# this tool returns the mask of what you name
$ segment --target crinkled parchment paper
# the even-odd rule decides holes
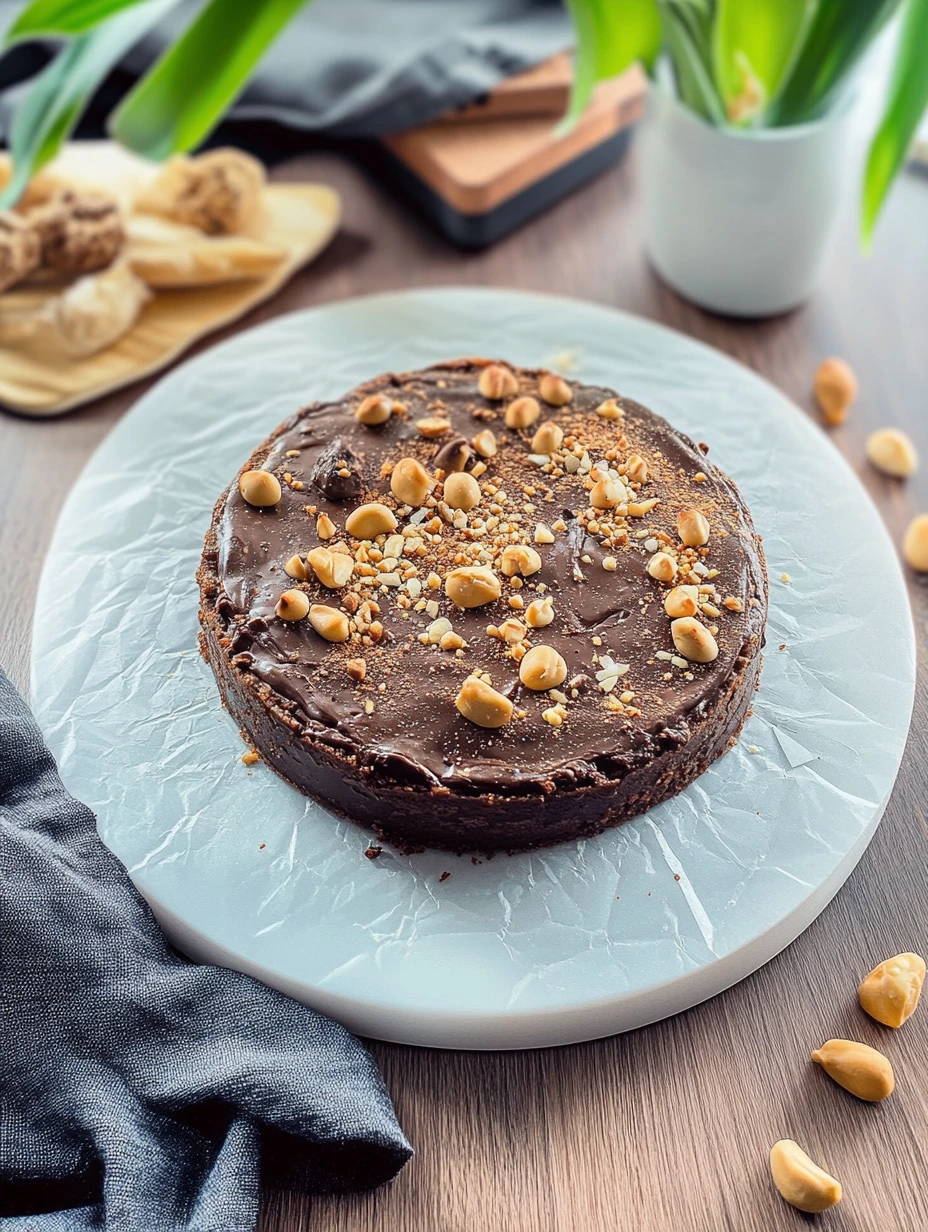
[[[289,316],[234,338],[175,371],[145,396],[99,449],[67,502],[48,556],[37,609],[33,683],[38,716],[70,788],[97,811],[101,831],[184,949],[250,970],[370,1034],[413,1042],[480,1047],[557,1043],[632,1027],[683,1008],[748,974],[786,944],[820,911],[863,851],[888,796],[901,758],[914,693],[914,645],[907,599],[892,547],[861,486],[824,436],[773,388],[718,353],[645,321],[581,303],[518,293],[451,289],[372,297]],[[196,648],[196,569],[213,502],[255,444],[299,404],[340,394],[365,377],[463,354],[488,353],[527,365],[572,359],[577,378],[611,384],[711,446],[711,457],[739,482],[764,540],[771,580],[771,605],[761,691],[740,743],[685,792],[649,814],[593,840],[477,864],[442,853],[364,859],[370,835],[305,798],[262,765],[243,766],[243,745]]]

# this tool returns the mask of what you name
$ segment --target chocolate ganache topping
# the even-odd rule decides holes
[[[223,643],[206,649],[247,682],[248,706],[225,699],[262,752],[262,721],[247,706],[279,712],[287,741],[303,741],[313,763],[326,758],[359,777],[356,796],[321,787],[320,795],[368,821],[379,786],[428,794],[439,811],[448,798],[546,796],[599,788],[597,815],[610,825],[608,790],[670,751],[679,753],[709,719],[726,728],[721,748],[699,745],[699,765],[640,787],[642,807],[679,789],[716,756],[741,724],[754,686],[766,608],[766,581],[759,544],[738,491],[695,444],[648,410],[614,392],[481,360],[462,360],[366,383],[341,401],[310,406],[265,441],[218,504],[201,571],[207,642],[212,630]],[[249,503],[245,474],[266,471],[280,483],[279,500]],[[302,776],[292,752],[269,758],[287,777],[314,794],[312,771]]]

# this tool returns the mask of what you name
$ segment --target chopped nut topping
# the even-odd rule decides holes
[[[543,523],[538,523],[535,528],[533,538],[536,544],[548,545],[555,542],[555,537],[552,531]]]
[[[395,405],[392,399],[381,393],[376,393],[365,398],[355,411],[355,417],[361,423],[368,426],[375,426],[384,424],[391,418]]]
[[[610,398],[601,403],[596,409],[596,414],[601,418],[613,421],[624,418],[624,412],[617,402],[615,398]]]
[[[573,392],[569,384],[559,375],[552,373],[544,373],[541,378],[539,384],[539,392],[542,399],[550,405],[557,407],[563,406],[571,402],[573,398]]]
[[[467,609],[481,606],[499,598],[501,594],[501,583],[492,569],[482,566],[468,566],[455,569],[448,574],[445,583],[445,594],[459,607]]]
[[[691,506],[683,509],[678,513],[676,523],[678,533],[682,542],[686,545],[692,547],[699,547],[704,545],[708,542],[710,535],[710,528],[708,520],[702,512]]]
[[[671,633],[675,647],[684,658],[693,662],[706,663],[714,661],[718,654],[718,646],[712,633],[699,621],[691,616],[673,620],[671,624]]]
[[[337,532],[337,528],[327,514],[324,513],[319,515],[317,520],[316,529],[318,537],[323,540],[327,540],[333,537]]]
[[[319,581],[328,588],[334,589],[343,587],[350,581],[355,563],[351,556],[320,547],[309,552],[306,559]]]
[[[505,422],[507,427],[514,430],[527,428],[537,421],[540,415],[540,405],[536,399],[530,396],[523,396],[516,399],[507,406],[505,414]]]
[[[519,674],[522,684],[534,691],[545,691],[555,688],[565,680],[567,675],[567,664],[559,653],[550,646],[538,645],[531,648],[521,660]]]
[[[355,658],[348,660],[346,668],[348,674],[351,679],[357,682],[363,681],[366,676],[366,661],[362,658]]]
[[[444,483],[444,499],[452,509],[468,512],[479,504],[481,497],[481,493],[479,485],[472,475],[465,472],[449,474]]]
[[[435,481],[417,459],[406,456],[397,462],[390,475],[390,487],[394,496],[403,503],[415,507],[422,505],[434,487]]]
[[[518,384],[515,376],[509,368],[499,364],[490,364],[481,371],[478,381],[478,389],[482,396],[490,400],[497,401],[515,395],[518,389]]]
[[[550,455],[560,449],[564,435],[562,428],[554,422],[546,421],[539,426],[532,439],[531,446],[532,453],[540,455]]]
[[[664,600],[664,609],[668,616],[674,619],[685,617],[694,616],[698,609],[698,587],[690,585],[675,586],[666,596]]]
[[[434,416],[422,418],[416,421],[416,427],[420,435],[428,439],[434,439],[443,435],[450,430],[450,423],[448,420]]]
[[[388,533],[398,526],[397,520],[392,510],[378,502],[371,502],[355,509],[346,520],[345,527],[348,533],[359,539],[366,540],[373,540],[380,534]]]
[[[542,569],[542,561],[540,555],[532,548],[524,545],[505,547],[500,559],[500,569],[505,576],[511,578],[517,575],[528,577]]]
[[[294,555],[285,563],[284,570],[288,576],[298,581],[305,581],[307,578],[307,572],[303,559],[298,555]]]
[[[492,458],[497,454],[498,446],[495,434],[489,429],[485,429],[475,435],[472,441],[472,446],[479,455],[484,458]]]
[[[674,558],[665,552],[657,552],[650,559],[647,568],[648,574],[657,580],[669,583],[674,581],[677,575],[677,564]]]
[[[465,680],[455,701],[456,708],[466,719],[479,726],[491,729],[502,727],[511,721],[513,710],[511,701],[491,687],[489,683],[473,674]]]
[[[531,602],[525,612],[526,623],[533,628],[542,628],[551,624],[554,618],[554,612],[553,601],[549,595],[541,599],[537,599]]]
[[[606,510],[616,508],[625,501],[625,490],[617,480],[607,479],[600,479],[593,486],[590,492],[590,503],[593,508]]]
[[[305,618],[310,609],[309,599],[302,590],[293,589],[283,592],[274,610],[278,618],[288,621],[296,621]]]
[[[281,499],[282,491],[280,483],[276,476],[267,471],[259,469],[253,469],[243,473],[239,480],[239,490],[244,500],[250,505],[257,508],[271,507],[277,504]]]

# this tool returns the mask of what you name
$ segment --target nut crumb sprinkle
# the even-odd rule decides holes
[[[406,655],[424,657],[429,689],[471,729],[483,728],[493,740],[506,740],[528,720],[553,740],[563,726],[657,721],[708,668],[711,648],[725,647],[728,624],[746,612],[749,597],[734,593],[740,576],[726,573],[718,546],[739,530],[702,471],[686,477],[642,431],[634,406],[617,397],[578,398],[568,383],[499,368],[478,392],[473,375],[468,416],[476,423],[457,437],[457,374],[428,389],[412,380],[388,396],[368,395],[363,417],[355,415],[359,402],[345,407],[357,431],[377,444],[376,476],[368,474],[340,441],[331,482],[351,490],[348,499],[320,499],[316,478],[306,540],[296,555],[277,562],[277,607],[312,640],[314,680],[320,689],[354,690],[363,716],[389,715],[407,701],[400,681]],[[278,510],[314,475],[312,444],[286,448],[265,464],[284,487]],[[557,649],[558,682],[583,678],[590,684],[527,687],[525,667],[552,636],[571,651],[567,661]],[[577,595],[587,592],[601,596],[608,617],[602,625],[575,631]],[[656,620],[664,642],[651,660],[634,648],[635,620]],[[633,610],[618,621],[608,619],[609,594],[624,594],[631,586],[638,593],[621,601]],[[675,640],[670,629],[676,612],[699,626],[693,639]],[[572,578],[552,591],[551,561],[572,560]],[[682,595],[663,611],[671,591]]]

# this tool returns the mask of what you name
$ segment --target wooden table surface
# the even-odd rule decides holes
[[[762,1232],[802,1228],[810,1221],[782,1203],[767,1178],[767,1151],[776,1138],[794,1137],[844,1183],[842,1205],[815,1221],[835,1232],[921,1232],[928,1227],[928,1006],[897,1033],[871,1022],[856,1007],[856,982],[876,961],[902,950],[928,951],[928,827],[925,819],[928,677],[922,664],[913,728],[899,780],[876,838],[838,897],[800,939],[751,978],[699,1008],[625,1036],[560,1049],[490,1054],[445,1052],[372,1044],[417,1155],[394,1184],[371,1194],[322,1199],[268,1186],[262,1213],[261,1232]],[[325,255],[273,301],[248,317],[246,326],[283,311],[376,290],[445,283],[474,283],[551,291],[617,306],[669,324],[739,358],[810,410],[809,385],[816,363],[829,353],[846,356],[859,374],[861,394],[850,420],[832,436],[865,483],[898,541],[910,515],[928,507],[928,469],[905,485],[880,477],[863,462],[864,437],[877,426],[902,425],[928,460],[928,179],[905,175],[888,208],[870,259],[858,252],[851,209],[821,292],[801,311],[761,324],[740,323],[701,313],[662,285],[644,262],[635,156],[487,253],[463,256],[450,249],[335,154],[312,154],[277,168],[276,179],[325,179],[344,194],[345,227]],[[25,688],[35,587],[59,505],[94,447],[145,386],[137,386],[54,422],[0,417],[0,663]],[[885,1106],[858,1104],[809,1062],[809,1051],[832,1036],[853,1037],[885,1049],[896,1067],[897,1089]],[[928,586],[914,577],[910,583],[922,661],[925,653]],[[841,552],[841,542],[820,542],[810,521],[809,553]],[[770,457],[771,467],[789,467],[789,458]]]

